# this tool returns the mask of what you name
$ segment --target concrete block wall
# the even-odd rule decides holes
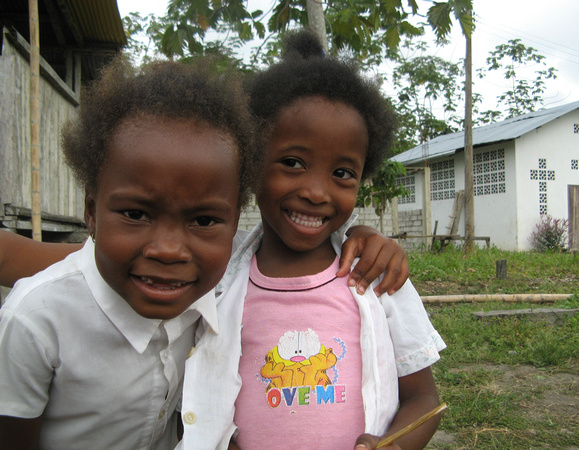
[[[407,235],[412,236],[423,235],[423,219],[422,210],[417,209],[408,211],[399,212],[399,233],[401,234],[405,232]],[[399,239],[398,241],[400,244],[407,252],[413,250],[423,248],[426,239],[414,238],[408,239]]]

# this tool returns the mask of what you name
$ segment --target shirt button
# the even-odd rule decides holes
[[[196,414],[192,412],[186,412],[183,417],[184,422],[191,425],[195,423],[197,419]]]
[[[191,357],[194,353],[195,351],[195,347],[191,347],[191,348],[187,356],[187,358]]]
[[[160,420],[165,416],[166,412],[166,410],[161,410],[158,416],[158,420]]]

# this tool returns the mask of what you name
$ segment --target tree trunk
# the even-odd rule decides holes
[[[469,254],[474,248],[475,225],[474,222],[474,192],[473,169],[473,148],[472,125],[472,43],[471,38],[467,36],[466,41],[465,74],[466,74],[465,87],[465,112],[464,131],[465,141],[464,145],[465,179],[465,232],[464,251]]]
[[[41,223],[40,160],[40,122],[39,105],[40,101],[39,90],[39,64],[40,60],[39,49],[39,31],[38,0],[29,0],[30,53],[30,145],[31,183],[31,210],[32,236],[34,240],[42,241]]]
[[[323,7],[322,0],[307,0],[307,10],[309,27],[318,35],[321,43],[323,47],[326,52],[328,51],[328,44],[326,32],[325,19]]]

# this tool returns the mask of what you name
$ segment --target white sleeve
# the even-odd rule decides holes
[[[25,317],[14,314],[12,310],[3,307],[0,311],[0,415],[6,415],[27,418],[35,418],[42,414],[48,401],[50,384],[53,376],[53,367],[49,360],[48,353],[43,344],[46,338],[38,335]]]
[[[245,239],[250,233],[251,232],[246,230],[240,229],[238,229],[233,239],[232,251],[232,255],[236,251]]]
[[[440,358],[439,352],[447,346],[432,325],[419,295],[411,282],[407,280],[401,289],[390,296],[384,293],[380,300],[385,311],[394,348],[397,368],[399,377],[414,373],[433,364]]]

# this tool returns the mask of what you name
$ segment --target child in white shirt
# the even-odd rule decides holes
[[[214,287],[223,274],[230,257],[240,209],[247,198],[249,182],[254,176],[253,122],[236,76],[212,73],[207,67],[164,62],[154,63],[133,75],[130,65],[119,58],[106,69],[98,82],[84,95],[79,117],[63,133],[64,155],[86,193],[85,218],[91,237],[82,249],[44,271],[17,284],[0,310],[0,448],[171,448],[176,444],[178,416],[175,411],[181,393],[185,359],[191,348],[195,324],[200,317],[217,327]]]

